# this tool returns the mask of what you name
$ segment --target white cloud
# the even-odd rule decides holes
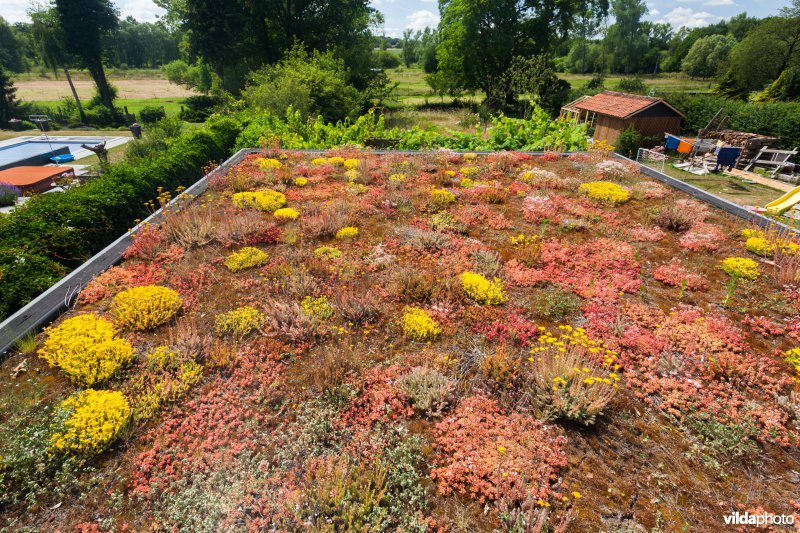
[[[438,24],[440,20],[439,15],[427,10],[421,10],[415,12],[405,18],[409,21],[406,27],[407,29],[418,30],[422,30],[427,27],[435,28]]]
[[[31,0],[2,0],[3,7],[1,15],[8,23],[14,23],[18,22],[29,21],[26,11],[31,7]]]
[[[676,28],[685,27],[691,28],[709,25],[722,19],[723,18],[704,11],[696,11],[690,8],[682,7],[676,7],[666,14],[657,22],[668,22]]]

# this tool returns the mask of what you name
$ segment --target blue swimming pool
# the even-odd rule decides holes
[[[29,165],[40,165],[49,163],[52,156],[56,155],[74,153],[81,149],[81,144],[95,145],[104,139],[97,137],[86,137],[66,139],[59,139],[55,137],[48,142],[44,140],[24,140],[16,143],[0,146],[0,170],[16,166]]]

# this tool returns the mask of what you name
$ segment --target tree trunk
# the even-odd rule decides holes
[[[110,109],[113,109],[113,97],[103,68],[102,61],[98,58],[88,69],[97,87],[103,105]]]
[[[86,122],[86,118],[84,110],[78,95],[70,74],[66,65],[63,69],[67,80],[71,89],[79,114],[81,122],[85,124]]]

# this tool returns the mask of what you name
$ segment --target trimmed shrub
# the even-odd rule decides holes
[[[123,365],[132,361],[134,357],[134,348],[127,340],[117,337],[117,329],[110,321],[92,314],[85,314],[67,319],[58,326],[48,330],[46,340],[37,354],[51,365],[59,368],[73,381],[81,385],[90,386],[108,379]]]
[[[176,314],[183,304],[182,300],[176,291],[162,286],[151,285],[131,288],[118,293],[114,298],[112,306],[112,312],[118,322],[134,330],[149,330],[167,322]]]
[[[141,108],[139,112],[139,119],[142,123],[147,124],[151,124],[163,119],[166,118],[166,114],[165,110],[163,106],[146,106]]]

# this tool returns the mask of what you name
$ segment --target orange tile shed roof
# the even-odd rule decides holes
[[[585,99],[577,101],[572,104],[575,108],[588,111],[620,118],[627,118],[657,103],[662,102],[673,110],[678,114],[682,116],[682,114],[660,98],[610,91],[606,91]]]

